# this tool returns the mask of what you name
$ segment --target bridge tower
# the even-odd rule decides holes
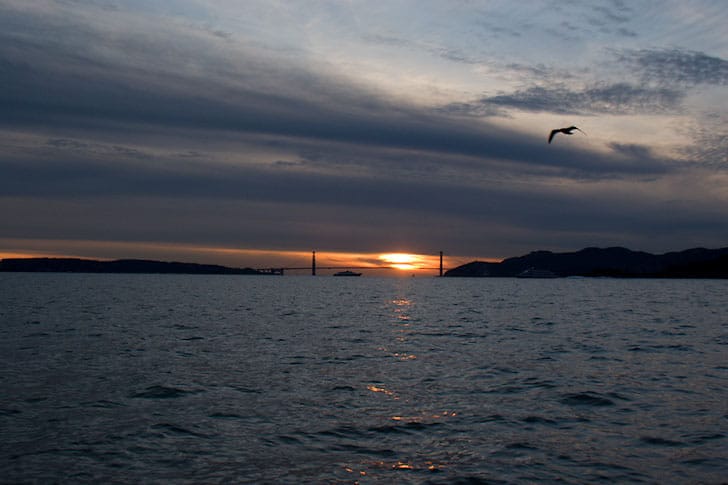
[[[316,250],[312,251],[312,263],[311,267],[312,271],[312,276],[316,276]]]
[[[443,251],[440,251],[439,254],[439,276],[442,277],[443,275]]]

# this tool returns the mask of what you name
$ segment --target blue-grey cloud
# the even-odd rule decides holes
[[[619,26],[614,31],[623,35],[627,32],[632,33],[622,25],[629,22],[633,15],[632,9],[620,2],[612,2],[612,5],[606,5],[602,4],[591,7],[593,10],[586,15],[587,22],[591,25],[598,28],[603,32],[610,33],[615,26]]]
[[[634,11],[630,6],[618,1],[610,2],[586,2],[567,4],[555,4],[548,7],[562,13],[559,17],[569,19],[559,21],[557,25],[550,26],[545,29],[548,34],[569,44],[588,42],[592,38],[597,35],[603,35],[633,38],[639,35],[634,29],[629,27],[635,16]]]
[[[511,62],[505,65],[504,68],[521,76],[524,83],[534,84],[549,83],[564,83],[570,80],[578,80],[580,72],[576,72],[572,69],[569,70],[541,63],[533,64],[527,64]]]
[[[693,143],[681,149],[682,154],[692,163],[715,170],[728,171],[728,132],[726,120],[727,116],[716,113],[712,113],[704,118],[701,123],[694,122],[686,126],[686,131],[690,134],[693,139]]]
[[[608,22],[621,24],[629,21],[631,17],[632,9],[622,4],[620,5],[610,7],[605,5],[594,6],[593,9],[603,20],[601,21],[604,23]]]
[[[613,142],[609,144],[611,149],[618,153],[624,154],[626,156],[630,158],[644,159],[648,159],[652,158],[652,156],[649,147],[643,145],[631,144],[624,144]]]
[[[165,130],[197,130],[203,132],[232,132],[307,139],[389,149],[417,150],[447,155],[512,161],[525,166],[545,166],[584,176],[627,173],[664,172],[669,167],[656,160],[626,163],[623,158],[576,148],[556,148],[544,150],[543,139],[527,138],[521,133],[483,124],[474,125],[467,120],[382,98],[372,93],[293,66],[279,67],[253,57],[240,59],[242,70],[232,70],[213,58],[207,62],[212,67],[204,77],[184,70],[191,53],[166,51],[165,69],[155,69],[148,56],[160,57],[165,46],[135,46],[136,64],[130,66],[118,64],[87,51],[76,52],[77,44],[40,44],[38,39],[27,39],[11,29],[0,34],[0,55],[0,81],[4,87],[0,94],[0,124],[9,127],[63,127],[89,131],[112,131],[117,134],[150,126]],[[621,112],[638,108],[650,110],[675,102],[678,96],[668,89],[652,90],[623,85],[593,87],[577,94],[564,89],[535,88],[510,95],[501,95],[481,100],[479,106],[561,112]],[[85,42],[99,41],[101,33],[90,31],[68,35],[82,36]],[[41,21],[20,18],[19,24]]]
[[[484,116],[504,114],[503,110],[514,109],[523,111],[589,115],[596,114],[652,114],[668,112],[677,109],[685,94],[678,90],[665,87],[657,87],[639,86],[624,82],[612,84],[597,84],[581,90],[575,90],[563,85],[552,87],[536,86],[514,92],[485,97],[470,103],[460,103],[447,106],[442,109],[458,113],[468,113]]]
[[[708,55],[702,52],[690,51],[678,49],[640,49],[638,50],[626,50],[614,53],[617,59],[631,69],[636,70],[638,74],[644,81],[656,83],[662,85],[679,85],[692,86],[702,84],[706,84],[723,86],[728,85],[728,60]]]
[[[119,145],[106,145],[93,143],[83,142],[77,140],[65,138],[52,138],[46,141],[46,146],[51,147],[56,154],[59,151],[74,152],[79,155],[89,157],[96,157],[100,156],[108,158],[120,157],[126,159],[148,160],[152,159],[152,155],[137,149]]]

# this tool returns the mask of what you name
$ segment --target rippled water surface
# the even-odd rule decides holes
[[[577,279],[542,280],[417,278],[412,279],[137,275],[0,274],[0,481],[95,482],[392,483],[511,483],[558,480],[569,483],[608,481],[664,483],[721,483],[728,474],[728,281]]]

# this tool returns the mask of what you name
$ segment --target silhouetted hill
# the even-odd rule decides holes
[[[532,269],[549,271],[560,277],[573,276],[651,277],[666,278],[728,278],[728,248],[716,249],[698,248],[658,255],[619,247],[607,248],[591,248],[569,253],[555,253],[548,251],[536,251],[524,256],[505,259],[499,263],[492,263],[475,261],[446,271],[445,276],[456,277],[508,277],[517,276],[524,271]]]
[[[0,260],[0,271],[11,272],[61,272],[84,273],[151,273],[174,274],[266,274],[250,268],[232,268],[216,265],[129,259],[110,261],[104,261],[70,258],[8,258]]]

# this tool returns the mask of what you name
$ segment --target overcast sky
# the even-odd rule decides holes
[[[396,251],[499,259],[541,249],[567,251],[589,246],[621,246],[658,253],[698,246],[728,247],[728,12],[725,1],[501,1],[45,0],[0,0],[0,253],[69,254],[94,257],[182,256],[169,248],[188,248],[198,261],[244,264],[235,249],[369,253]],[[547,144],[550,129],[575,124],[587,134],[560,135]]]

